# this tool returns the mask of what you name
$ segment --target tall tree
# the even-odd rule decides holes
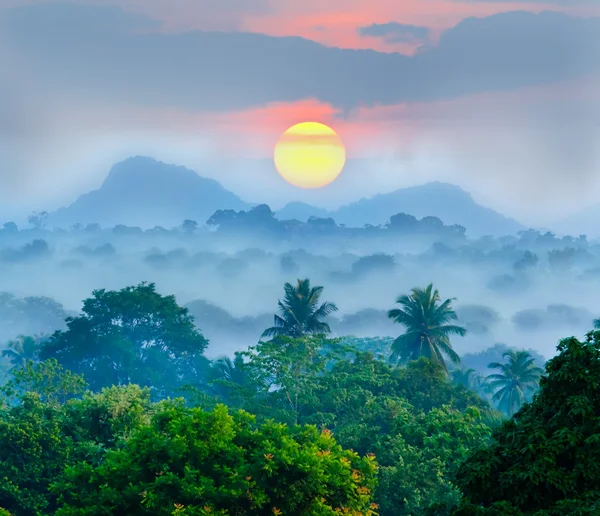
[[[321,320],[338,310],[336,304],[331,302],[324,302],[319,304],[323,290],[322,286],[310,287],[310,279],[298,280],[295,286],[289,283],[285,283],[284,288],[285,293],[283,303],[280,299],[278,303],[279,315],[274,315],[274,326],[267,329],[263,332],[262,337],[286,336],[296,338],[311,334],[331,334],[331,327]]]
[[[574,338],[565,339],[558,345],[558,354],[546,363],[546,374],[541,378],[539,391],[531,403],[524,406],[516,417],[497,428],[487,446],[476,451],[461,466],[455,478],[465,498],[461,506],[451,513],[457,515],[546,515],[550,516],[569,515],[593,516],[600,513],[600,446],[598,446],[600,422],[600,390],[597,385],[600,374],[600,332],[590,332],[583,343]]]
[[[468,330],[450,322],[459,319],[451,306],[452,299],[447,299],[440,303],[439,291],[430,284],[425,289],[413,288],[410,295],[402,295],[395,301],[402,307],[389,310],[387,316],[395,322],[404,325],[407,331],[394,340],[392,347],[392,361],[404,362],[424,357],[440,365],[447,372],[445,357],[454,363],[461,363],[458,354],[454,351],[450,342],[450,335],[464,336]]]
[[[163,296],[156,292],[154,284],[141,283],[137,286],[115,291],[96,290],[92,297],[84,301],[82,312],[78,317],[67,319],[67,331],[57,331],[43,347],[40,355],[42,359],[55,358],[71,371],[83,374],[94,391],[107,386],[134,383],[151,388],[155,396],[167,395],[183,383],[190,383],[190,373],[198,362],[208,342],[194,325],[193,320],[186,309],[179,306],[173,296]]]
[[[491,374],[487,376],[489,386],[494,392],[492,400],[498,403],[498,408],[510,416],[517,412],[525,402],[529,401],[539,384],[543,369],[535,366],[535,360],[528,352],[511,350],[504,353],[502,357],[508,359],[506,363],[493,362],[488,365],[489,369],[499,369],[500,373]]]

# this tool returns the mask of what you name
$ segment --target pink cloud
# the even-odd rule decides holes
[[[356,28],[376,23],[386,23],[391,21],[429,27],[434,39],[444,30],[457,24],[460,20],[471,16],[484,17],[497,13],[518,10],[537,12],[545,10],[555,10],[583,16],[600,15],[600,6],[558,6],[551,3],[507,2],[456,0],[409,0],[402,2],[395,0],[296,0],[171,0],[167,3],[163,0],[71,0],[78,3],[97,5],[118,5],[128,12],[144,14],[162,22],[162,30],[171,31],[208,30],[240,30],[263,33],[275,36],[300,36],[330,46],[410,53],[416,48],[412,44],[388,44],[377,38],[359,37]],[[0,0],[0,7],[12,7],[32,4],[47,3],[53,0]]]

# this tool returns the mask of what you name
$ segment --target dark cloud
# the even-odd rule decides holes
[[[97,6],[41,5],[4,11],[2,30],[11,49],[20,55],[33,82],[29,85],[45,94],[73,95],[130,106],[168,106],[189,109],[237,109],[275,102],[314,98],[348,110],[357,106],[450,98],[480,92],[504,90],[565,80],[600,71],[599,49],[600,19],[571,17],[560,13],[511,12],[480,19],[468,18],[443,34],[437,46],[428,48],[413,57],[362,50],[331,48],[297,37],[273,37],[260,34],[198,31],[179,34],[167,34],[137,29],[149,21],[133,19],[116,10]]]
[[[375,23],[369,26],[361,27],[357,29],[358,34],[363,37],[372,37],[381,38],[389,44],[398,43],[426,42],[430,34],[430,29],[426,27],[397,23],[399,22],[387,22],[389,23],[379,24]]]
[[[115,5],[109,5],[101,7],[78,4],[62,3],[32,4],[16,8],[6,9],[0,16],[0,20],[5,22],[7,30],[5,37],[9,37],[18,29],[31,31],[36,39],[49,38],[49,42],[59,37],[62,31],[66,30],[65,39],[78,35],[88,40],[97,37],[109,38],[116,32],[122,33],[128,31],[155,29],[159,27],[160,23],[152,18],[137,14],[125,12],[119,7]]]

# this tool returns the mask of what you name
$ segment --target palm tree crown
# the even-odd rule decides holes
[[[405,326],[406,332],[395,340],[392,345],[392,361],[404,362],[424,357],[439,365],[447,372],[447,368],[444,356],[448,357],[453,363],[460,364],[460,358],[453,349],[449,338],[451,334],[463,336],[466,334],[466,329],[460,326],[448,323],[457,319],[457,315],[451,307],[452,298],[440,303],[439,292],[430,284],[424,289],[413,288],[410,295],[405,295],[398,297],[397,302],[402,308],[396,308],[388,311],[388,317],[394,321]]]
[[[489,369],[499,369],[500,373],[492,374],[486,377],[490,387],[494,392],[492,400],[498,403],[498,408],[510,416],[517,412],[525,402],[530,400],[539,383],[539,379],[543,373],[543,369],[535,366],[533,357],[526,351],[511,351],[504,352],[503,358],[508,358],[507,362],[503,364],[495,362],[489,364]]]
[[[45,337],[39,336],[26,336],[20,335],[14,340],[8,342],[7,349],[2,351],[2,356],[7,358],[13,367],[13,369],[23,367],[30,361],[37,361],[40,350],[45,340]]]
[[[473,389],[477,386],[479,378],[475,370],[471,368],[466,369],[454,369],[451,373],[452,380],[455,384],[463,386],[470,389]]]
[[[310,334],[326,334],[331,333],[330,326],[321,320],[339,309],[333,302],[325,302],[319,305],[320,298],[323,291],[323,286],[316,286],[311,288],[309,279],[299,280],[295,286],[289,283],[285,283],[284,288],[285,293],[283,302],[278,300],[278,307],[279,315],[274,315],[274,326],[267,329],[263,332],[262,337],[285,336],[297,338]]]
[[[249,382],[249,377],[242,355],[236,354],[233,360],[229,357],[223,357],[218,359],[213,362],[213,367],[216,373],[216,379],[228,381],[241,386],[245,386]]]

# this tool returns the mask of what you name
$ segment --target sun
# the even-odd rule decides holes
[[[297,187],[311,189],[323,187],[333,182],[340,174],[345,165],[346,155],[344,144],[338,134],[331,128],[321,123],[313,122],[304,122],[292,126],[283,133],[275,146],[274,155],[274,163],[279,174],[289,183]]]

